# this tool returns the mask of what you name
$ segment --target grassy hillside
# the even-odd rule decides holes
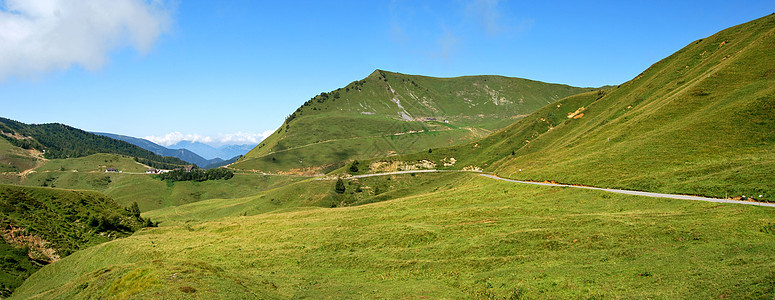
[[[0,297],[8,296],[13,289],[18,286],[41,265],[53,262],[79,249],[128,235],[143,226],[143,220],[124,209],[108,197],[95,192],[0,185],[0,271]]]
[[[138,203],[141,211],[145,211],[184,204],[213,198],[230,199],[253,195],[268,189],[305,179],[304,177],[286,176],[268,176],[250,173],[237,173],[232,179],[198,182],[165,182],[145,173],[147,168],[132,158],[120,155],[100,153],[84,157],[41,161],[39,166],[22,176],[16,173],[0,174],[0,183],[30,186],[90,190],[101,192],[112,198],[122,206],[128,207],[134,202]],[[117,168],[123,173],[106,173],[105,168]]]
[[[597,191],[518,185],[462,174],[454,182],[430,191],[384,202],[345,208],[307,208],[250,216],[229,217],[208,222],[142,230],[133,236],[80,251],[35,273],[16,291],[15,298],[184,298],[539,298],[626,298],[769,298],[775,294],[775,265],[771,258],[775,254],[772,209],[759,207],[618,195]]]
[[[354,82],[343,88],[313,97],[289,116],[279,129],[231,167],[241,169],[319,173],[326,168],[351,159],[373,158],[465,143],[482,137],[545,105],[561,98],[588,90],[564,85],[544,83],[522,79],[497,76],[475,76],[452,78],[437,78],[408,75],[377,70],[365,79]]]
[[[266,190],[249,197],[234,199],[212,199],[184,205],[169,207],[147,212],[143,215],[160,222],[161,226],[168,226],[215,220],[219,218],[238,216],[250,216],[265,213],[288,210],[303,207],[339,207],[356,206],[399,198],[409,195],[416,195],[438,190],[440,186],[451,184],[460,179],[461,174],[424,174],[420,175],[397,175],[345,180],[345,193],[335,193],[335,180],[316,180],[312,179]]]
[[[751,196],[765,200],[775,200],[775,68],[775,53],[771,50],[775,41],[775,15],[766,17],[722,31],[710,37],[696,41],[669,57],[655,64],[631,81],[606,91],[573,96],[548,106],[485,139],[459,147],[410,156],[404,160],[431,159],[438,162],[445,157],[456,157],[456,168],[472,164],[511,178],[558,182],[672,193],[695,194],[719,197]]]
[[[104,136],[94,134],[62,124],[27,124],[4,118],[0,118],[0,136],[15,146],[25,149],[34,149],[42,152],[45,157],[50,159],[61,158],[74,158],[86,156],[98,153],[106,153],[119,154],[134,157],[145,164],[160,168],[171,169],[188,163],[177,158],[160,156],[124,141],[117,140]]]
[[[10,172],[11,173],[18,173],[33,168],[38,165],[38,164],[42,158],[37,155],[30,150],[26,150],[15,146],[5,139],[0,139],[0,173]]]

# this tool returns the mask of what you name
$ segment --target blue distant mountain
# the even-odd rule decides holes
[[[97,135],[100,135],[127,142],[152,152],[158,155],[175,157],[189,163],[194,164],[202,168],[213,168],[223,166],[231,163],[254,148],[257,144],[233,145],[225,145],[217,148],[203,143],[187,141],[182,141],[167,147],[162,146],[145,139],[109,133],[92,132]]]
[[[192,164],[195,164],[200,167],[204,168],[213,167],[218,167],[215,165],[226,161],[219,158],[210,159],[206,159],[192,151],[185,149],[170,149],[144,139],[121,135],[108,133],[94,132],[94,134],[104,136],[115,139],[124,141],[152,152],[158,155],[175,157]]]
[[[233,145],[225,145],[217,148],[200,142],[182,141],[167,147],[171,149],[187,149],[201,156],[206,159],[212,159],[219,158],[224,160],[233,158],[245,154],[254,148],[257,144]]]

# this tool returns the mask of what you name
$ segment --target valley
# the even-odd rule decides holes
[[[28,124],[0,117],[0,299],[214,299],[367,298],[392,299],[699,298],[767,299],[775,294],[775,131],[775,13],[700,38],[654,64],[626,83],[597,87],[581,87],[494,75],[441,78],[377,70],[364,78],[311,98],[287,116],[280,127],[248,151],[244,145],[215,147],[191,141],[157,144],[147,139],[107,133],[93,133],[60,123]]]

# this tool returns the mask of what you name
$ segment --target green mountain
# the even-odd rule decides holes
[[[0,297],[6,297],[31,274],[43,265],[56,261],[77,250],[128,235],[143,226],[143,219],[139,218],[139,211],[135,214],[124,209],[111,199],[99,193],[94,192],[0,185]]]
[[[157,168],[172,168],[188,164],[178,158],[158,156],[152,152],[126,142],[91,133],[62,124],[26,124],[8,119],[0,118],[0,135],[12,144],[20,148],[42,151],[44,157],[49,159],[82,157],[98,153],[105,153],[120,154],[135,157],[142,163]]]
[[[462,146],[401,158],[405,160],[432,159],[442,168],[444,158],[454,157],[457,161],[454,167],[477,166],[510,178],[684,194],[695,194],[719,197],[751,197],[775,201],[775,52],[772,47],[775,43],[775,16],[771,15],[720,32],[710,37],[698,40],[650,67],[631,81],[606,90],[575,95],[544,107],[527,117],[484,139]]]
[[[473,76],[453,78],[438,78],[408,75],[378,70],[362,80],[356,81],[342,88],[315,96],[291,114],[277,131],[230,167],[238,169],[269,171],[291,171],[305,173],[319,173],[336,167],[351,159],[365,159],[419,151],[465,143],[485,136],[493,131],[501,128],[545,105],[567,96],[591,90],[564,85],[543,83],[524,79],[495,76]]]

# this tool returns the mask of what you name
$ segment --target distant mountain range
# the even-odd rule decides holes
[[[217,148],[200,142],[185,141],[181,141],[167,147],[170,149],[187,149],[197,154],[206,159],[213,159],[218,158],[223,159],[227,159],[246,154],[248,152],[254,148],[257,144],[235,145],[225,145]]]
[[[246,153],[257,145],[227,145],[216,148],[203,143],[183,141],[168,147],[162,146],[145,139],[115,134],[107,133],[94,132],[94,134],[100,135],[127,142],[152,152],[158,155],[175,157],[203,168],[213,168],[223,166],[231,163],[237,160],[239,156]]]

